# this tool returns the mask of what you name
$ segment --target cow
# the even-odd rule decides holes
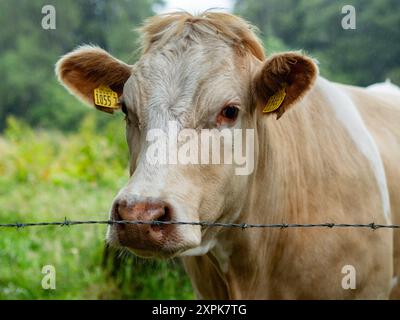
[[[110,214],[110,220],[245,223],[314,223],[385,224],[400,223],[400,89],[393,84],[383,83],[364,88],[334,83],[319,75],[317,62],[302,52],[294,51],[265,55],[263,47],[252,26],[242,18],[226,13],[207,11],[198,15],[181,12],[158,15],[148,19],[140,29],[142,54],[134,65],[125,64],[99,47],[84,45],[61,57],[55,66],[58,79],[71,93],[87,104],[110,113],[110,109],[95,103],[93,92],[99,87],[106,87],[117,95],[118,103],[113,110],[121,110],[126,116],[126,135],[130,158],[130,179],[115,197]],[[107,238],[110,244],[123,247],[142,257],[172,258],[180,257],[190,278],[197,297],[201,299],[383,299],[400,297],[400,286],[397,281],[400,271],[400,233],[389,228],[373,230],[364,228],[239,229],[187,224],[120,224],[108,226]],[[150,163],[146,155],[151,145],[146,135],[153,129],[166,130],[170,121],[175,121],[179,129],[211,130],[214,135],[223,130],[250,129],[254,134],[254,169],[248,174],[236,174],[234,164]]]

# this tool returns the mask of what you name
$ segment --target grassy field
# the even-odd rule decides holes
[[[127,180],[127,150],[124,139],[123,124],[121,119],[114,119],[107,125],[99,129],[94,116],[83,119],[79,132],[66,135],[57,132],[35,131],[15,119],[9,119],[7,128],[0,140],[0,223],[62,220],[66,217],[71,220],[76,219],[108,219],[107,213],[112,200],[118,190]],[[125,254],[121,259],[121,264],[115,274],[111,275],[110,267],[106,268],[102,267],[106,226],[85,225],[66,227],[38,227],[18,229],[0,229],[0,299],[169,299],[189,299],[194,297],[190,283],[178,261],[164,261],[144,260]],[[56,272],[56,290],[44,290],[41,285],[43,276],[42,269],[46,265],[54,265]]]

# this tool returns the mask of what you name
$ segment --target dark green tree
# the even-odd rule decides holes
[[[4,128],[6,116],[12,115],[22,118],[32,125],[49,128],[58,128],[63,130],[74,129],[85,112],[90,111],[84,108],[63,89],[57,82],[54,75],[54,64],[61,55],[84,43],[98,45],[109,51],[114,55],[129,62],[133,62],[136,58],[137,40],[138,35],[132,30],[137,26],[147,17],[153,14],[153,5],[162,3],[162,0],[79,0],[73,1],[51,0],[20,0],[16,1],[4,0],[0,2],[0,24],[2,28],[0,35],[0,71],[2,78],[0,85],[0,130]],[[42,28],[41,22],[44,15],[41,11],[43,6],[49,4],[56,8],[56,30],[46,30]]]
[[[292,49],[303,49],[319,60],[322,74],[334,80],[360,85],[365,85],[384,80],[389,77],[394,81],[399,81],[400,55],[400,1],[396,0],[367,1],[363,0],[262,0],[235,0],[235,12],[241,15],[259,27],[264,39],[277,38],[281,39],[286,47]],[[342,28],[341,22],[344,16],[341,10],[344,5],[353,5],[356,10],[356,30],[346,30]],[[267,40],[266,45],[266,52],[270,52]]]

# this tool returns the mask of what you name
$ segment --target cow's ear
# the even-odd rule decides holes
[[[298,52],[287,52],[273,55],[263,62],[254,79],[254,92],[258,107],[260,107],[264,113],[276,113],[279,119],[287,109],[302,98],[313,85],[318,75],[318,68],[315,62],[310,58]]]
[[[82,46],[60,58],[56,65],[56,74],[60,82],[74,95],[85,103],[107,112],[112,112],[112,109],[104,108],[100,106],[96,106],[94,102],[94,89],[101,87],[108,87],[120,96],[122,95],[124,85],[130,76],[132,71],[132,67],[115,58],[105,51],[97,47],[89,46]]]

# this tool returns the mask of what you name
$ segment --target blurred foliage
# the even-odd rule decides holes
[[[124,126],[122,116],[116,116],[106,125],[101,127],[101,135],[94,115],[89,115],[84,118],[76,132],[65,134],[55,131],[34,130],[27,124],[12,117],[8,118],[4,136],[0,138],[0,217],[2,223],[20,221],[61,221],[66,217],[72,220],[106,220],[112,201],[120,187],[127,183],[128,173],[127,147],[124,137]],[[104,238],[107,226],[89,226],[63,228],[53,227],[0,230],[0,299],[66,299],[119,299],[146,299],[150,298],[179,299],[193,298],[190,282],[178,261],[162,261],[141,259],[125,252],[104,258]],[[43,290],[41,286],[42,274],[42,267],[49,264],[54,265],[57,273],[57,290]]]
[[[34,127],[57,128],[63,130],[74,130],[79,122],[78,120],[88,112],[59,85],[54,75],[54,65],[60,56],[70,51],[79,45],[89,43],[98,45],[124,61],[131,63],[135,61],[137,53],[137,41],[138,35],[132,30],[141,24],[146,17],[153,15],[153,5],[162,4],[164,0],[76,0],[72,1],[54,0],[1,0],[0,5],[0,70],[2,77],[0,85],[0,130],[4,129],[6,116],[14,115],[25,120]],[[41,23],[44,16],[41,12],[43,5],[53,5],[56,10],[56,30],[46,30],[42,28]]]
[[[69,134],[67,138],[62,136],[60,132],[34,131],[27,124],[12,117],[8,117],[8,125],[4,133],[4,138],[9,144],[1,162],[0,174],[4,179],[10,176],[11,179],[21,183],[28,183],[47,182],[53,184],[73,185],[80,182],[85,182],[108,186],[120,182],[127,174],[126,168],[128,161],[126,142],[120,138],[124,136],[124,127],[122,119],[111,121],[102,130],[102,134],[96,133],[96,124],[94,115],[89,115],[84,118],[76,132]]]
[[[235,12],[247,19],[260,29],[262,38],[266,40],[266,50],[268,54],[277,50],[274,46],[270,47],[268,41],[275,43],[276,38],[281,39],[283,46],[289,49],[302,49],[319,60],[322,75],[332,80],[364,86],[391,78],[394,83],[400,84],[399,77],[400,59],[400,1],[394,0],[369,1],[363,0],[269,0],[235,0]],[[353,5],[356,10],[356,30],[346,30],[342,28],[341,22],[345,14],[340,13],[344,5]]]

